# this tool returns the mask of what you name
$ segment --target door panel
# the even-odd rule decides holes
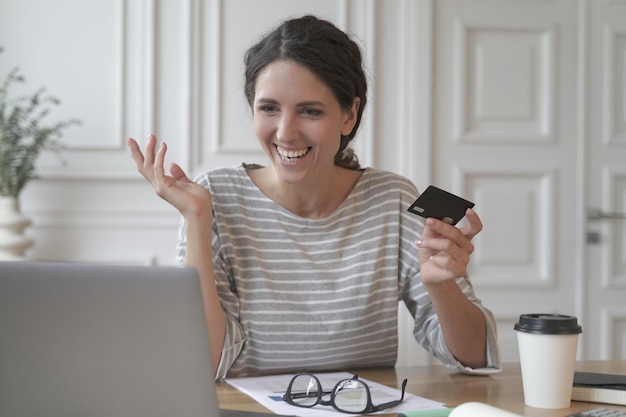
[[[584,329],[586,347],[590,358],[617,359],[626,359],[626,2],[604,2],[590,1],[588,5],[589,23],[589,113],[588,180],[588,230],[591,240],[588,244],[587,255],[587,269],[585,285],[585,298],[587,302],[587,318]],[[598,209],[599,213],[593,213],[592,209]]]
[[[475,202],[485,228],[475,239],[476,250],[471,263],[470,276],[482,299],[494,312],[497,318],[504,360],[518,360],[517,343],[513,325],[520,314],[541,312],[577,314],[575,292],[575,266],[571,260],[576,248],[576,227],[572,227],[576,200],[577,148],[576,100],[577,3],[568,1],[435,0],[435,19],[434,158],[434,182]]]

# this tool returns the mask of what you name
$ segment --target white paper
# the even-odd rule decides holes
[[[336,411],[332,406],[317,405],[311,408],[305,408],[294,406],[284,402],[282,398],[293,376],[293,374],[256,377],[236,378],[225,379],[225,382],[248,395],[274,413],[278,414],[302,417],[314,417],[337,416],[345,417],[349,414]],[[446,407],[443,403],[438,402],[405,392],[404,401],[395,407],[380,411],[379,413],[392,414],[403,411],[439,408]],[[393,388],[365,379],[358,378],[367,384],[370,389],[372,397],[372,403],[376,405],[399,399],[401,395],[401,390]],[[323,387],[329,389],[335,386],[340,380],[353,378],[352,374],[345,372],[315,374]]]

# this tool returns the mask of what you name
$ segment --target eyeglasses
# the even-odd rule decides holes
[[[378,405],[373,405],[369,387],[355,375],[350,379],[345,379],[338,382],[332,390],[323,390],[319,379],[315,376],[311,374],[297,374],[292,379],[289,384],[286,392],[283,397],[284,401],[294,406],[310,408],[318,404],[330,406],[341,412],[355,414],[367,414],[372,413],[393,407],[399,404],[403,401],[407,379],[403,380],[401,399],[392,401]],[[330,395],[330,399],[326,400],[321,397]]]

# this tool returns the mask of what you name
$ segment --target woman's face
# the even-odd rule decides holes
[[[280,60],[267,65],[260,73],[256,82],[255,96],[253,106],[255,133],[280,178],[285,181],[295,183],[315,177],[319,174],[332,169],[334,165],[334,157],[340,147],[340,137],[351,132],[355,123],[359,101],[356,97],[352,108],[346,111],[342,109],[330,88],[306,68],[292,61]]]

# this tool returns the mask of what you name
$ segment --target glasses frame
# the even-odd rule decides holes
[[[404,379],[402,383],[401,392],[401,399],[391,401],[377,405],[372,404],[372,396],[368,385],[357,377],[356,373],[352,378],[343,379],[334,386],[332,390],[324,390],[320,381],[315,375],[307,373],[300,373],[293,376],[283,397],[284,401],[291,405],[304,408],[311,408],[317,405],[331,406],[336,410],[343,413],[354,414],[370,414],[396,406],[403,402],[404,398],[405,390],[408,380]],[[359,381],[365,388],[367,396],[367,402],[363,410],[353,411],[344,410],[338,407],[335,402],[336,394],[340,385],[350,381]],[[293,399],[298,398],[298,394],[291,393],[294,381],[299,377],[306,376],[315,380],[319,389],[317,392],[317,398],[314,403],[305,405],[294,402]],[[330,400],[324,400],[322,396],[330,395]]]

